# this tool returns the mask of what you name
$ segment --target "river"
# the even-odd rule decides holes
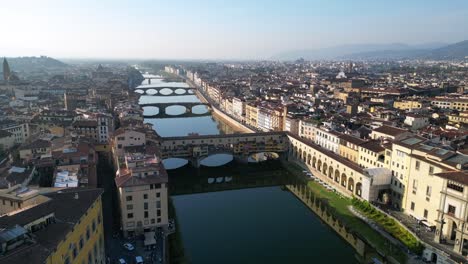
[[[215,167],[233,160],[231,155],[214,155],[202,161],[203,168],[197,170],[186,167],[170,170],[188,163],[184,160],[178,159],[165,160],[164,164],[169,170],[170,183],[174,186],[193,185],[199,187],[196,191],[201,193],[178,195],[172,197],[177,216],[186,254],[191,263],[303,263],[356,263],[354,250],[315,215],[302,204],[295,196],[278,186],[256,187],[262,185],[272,185],[265,179],[274,174],[279,177],[287,176],[287,172],[279,166],[236,165],[231,163],[221,167]],[[190,133],[207,134],[231,133],[236,132],[212,116],[202,117],[153,119],[145,119],[145,122],[153,124],[155,131],[162,136],[185,136]],[[216,179],[233,179],[240,183],[247,179],[245,186],[257,188],[219,191],[203,193],[211,178],[214,185]],[[196,95],[172,96],[154,96],[142,95],[139,103],[162,102],[200,102]],[[185,86],[185,83],[169,83],[153,79],[151,86]],[[165,110],[170,114],[175,114],[181,111],[176,106]],[[158,109],[146,108],[144,113],[155,114]],[[253,185],[250,181],[250,177],[256,177]],[[235,188],[243,188],[236,184]],[[149,87],[143,83],[142,87]],[[229,187],[228,183],[223,184]]]

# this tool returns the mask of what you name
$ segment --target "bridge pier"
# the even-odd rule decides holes
[[[190,165],[193,167],[198,169],[199,167],[200,169],[200,159],[196,158],[191,158],[189,161]]]
[[[248,162],[248,160],[249,156],[247,155],[234,155],[233,157],[234,161],[235,161],[242,164],[247,164]]]

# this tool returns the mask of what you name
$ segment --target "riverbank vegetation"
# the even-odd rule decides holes
[[[381,212],[369,203],[367,201],[363,201],[353,197],[352,201],[352,205],[368,218],[374,221],[380,226],[387,232],[400,241],[409,249],[417,254],[421,254],[424,247],[423,246],[418,239],[409,232],[402,226],[396,221],[392,218]]]
[[[284,167],[289,171],[299,177],[298,178],[304,181],[317,197],[325,200],[331,213],[342,221],[349,228],[357,234],[358,234],[363,238],[381,254],[384,254],[392,257],[400,263],[406,263],[406,254],[398,247],[393,245],[385,238],[367,224],[357,217],[349,210],[349,206],[352,205],[351,199],[342,196],[334,192],[327,190],[315,181],[307,181],[303,175],[303,168],[293,163],[288,163]]]

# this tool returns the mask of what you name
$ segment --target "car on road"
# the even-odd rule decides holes
[[[129,251],[133,251],[135,248],[132,244],[127,242],[128,243],[124,243],[123,246],[123,247]]]
[[[121,257],[118,261],[118,264],[127,264],[125,260],[122,258]]]
[[[143,263],[143,258],[140,256],[136,256],[135,259],[135,263],[138,264],[143,264],[144,262]]]

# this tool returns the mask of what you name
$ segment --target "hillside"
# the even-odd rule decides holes
[[[466,40],[453,44],[449,45],[436,49],[433,50],[422,56],[424,58],[435,60],[446,60],[459,59],[468,58],[468,40]]]
[[[453,44],[431,43],[411,46],[405,44],[373,45],[369,44],[357,45],[346,45],[329,48],[314,50],[294,51],[283,53],[273,57],[273,59],[284,60],[294,60],[301,57],[308,60],[332,59],[367,60],[389,60],[412,59],[441,60],[459,60],[468,58],[468,40]]]
[[[70,66],[58,60],[49,57],[43,56],[38,57],[19,57],[7,58],[9,64],[12,71],[21,73],[22,72],[37,72],[62,70]]]

